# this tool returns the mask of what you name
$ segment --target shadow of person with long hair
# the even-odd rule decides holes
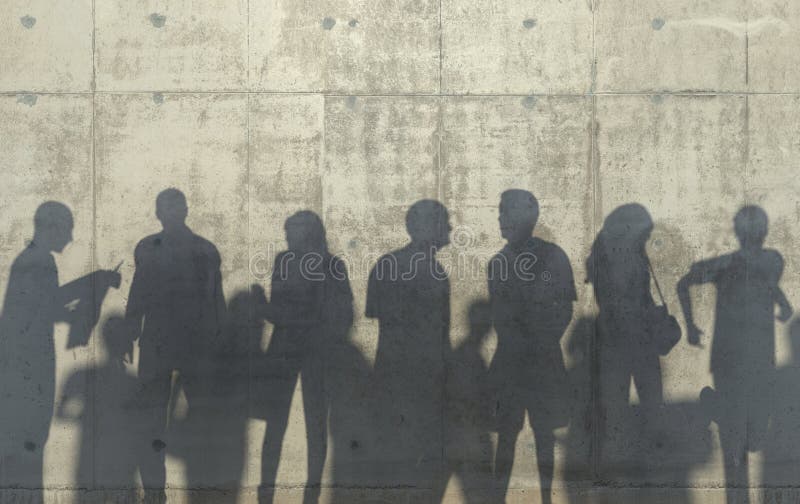
[[[775,371],[775,307],[781,308],[777,318],[784,322],[791,317],[792,309],[779,286],[783,270],[783,258],[777,251],[763,247],[768,231],[768,216],[759,206],[746,206],[738,211],[734,219],[734,230],[741,248],[729,254],[697,262],[679,282],[677,287],[687,326],[689,343],[700,347],[702,332],[694,322],[689,286],[711,282],[716,288],[717,295],[710,365],[715,390],[707,389],[706,394],[714,405],[712,417],[718,425],[725,472],[727,498],[729,503],[735,502],[742,487],[748,487],[749,452],[760,451],[768,426],[770,405],[766,402]],[[742,497],[745,502],[750,499],[745,491]]]
[[[446,208],[437,200],[419,200],[409,208],[406,215],[406,227],[410,240],[408,244],[379,258],[369,275],[366,305],[366,317],[378,319],[379,333],[373,377],[379,428],[378,446],[384,460],[380,465],[380,479],[386,485],[399,485],[438,495],[442,490],[442,418],[445,363],[451,348],[449,338],[450,310],[450,286],[447,274],[436,258],[437,251],[450,243],[451,226]]]
[[[499,502],[505,502],[513,464],[517,438],[524,426],[526,411],[534,434],[542,503],[550,504],[554,469],[555,429],[566,425],[569,419],[569,396],[568,379],[560,344],[573,313],[573,302],[577,299],[572,270],[568,257],[558,245],[532,236],[539,214],[539,206],[535,196],[526,190],[513,189],[502,192],[499,210],[500,231],[507,244],[489,263],[488,282],[493,321],[498,337],[497,348],[488,372],[495,392],[498,438],[495,466]]]
[[[34,489],[33,502],[41,501],[43,482],[43,457],[53,414],[55,391],[56,352],[54,337],[54,323],[67,322],[71,327],[71,338],[85,343],[98,319],[102,294],[110,287],[119,287],[120,275],[115,271],[100,270],[66,284],[61,284],[53,253],[61,253],[72,240],[73,216],[68,207],[61,203],[50,201],[40,205],[35,213],[33,239],[14,261],[10,270],[0,326],[0,444],[0,481],[3,487],[18,487]],[[77,327],[85,334],[75,335],[73,329]]]
[[[194,233],[186,223],[188,207],[184,193],[169,187],[156,197],[155,213],[162,226],[162,231],[144,238],[137,244],[135,251],[135,270],[126,307],[126,320],[139,344],[138,378],[140,383],[134,406],[146,411],[146,437],[141,442],[149,447],[142,455],[140,470],[147,500],[154,503],[165,502],[166,471],[165,458],[171,406],[182,389],[190,408],[203,394],[213,376],[212,350],[220,338],[224,327],[226,306],[222,287],[221,258],[217,249],[211,242]]]
[[[329,252],[323,222],[312,211],[301,211],[288,218],[285,224],[287,248],[276,257],[271,280],[271,294],[269,302],[265,300],[261,312],[263,317],[275,326],[260,367],[266,375],[261,381],[259,402],[267,420],[267,427],[262,454],[262,478],[259,493],[260,502],[272,502],[282,444],[287,426],[291,403],[298,377],[301,381],[307,440],[307,481],[304,494],[304,504],[318,503],[323,469],[327,453],[327,427],[330,400],[324,388],[328,354],[333,341],[341,341],[352,324],[352,295],[344,263]]]
[[[648,419],[653,420],[663,402],[663,388],[659,350],[650,336],[650,318],[656,307],[651,291],[651,269],[645,246],[653,231],[653,222],[647,210],[641,205],[634,203],[617,207],[607,217],[592,246],[591,253],[586,262],[587,281],[592,283],[599,312],[597,322],[598,371],[599,377],[598,402],[600,417],[598,459],[602,478],[608,478],[615,474],[626,474],[628,478],[645,478],[649,458],[637,452],[643,446],[637,441],[642,438]],[[635,385],[640,404],[639,408],[632,409],[629,400],[631,381]]]
[[[77,459],[76,482],[80,487],[103,491],[109,497],[116,501],[131,502],[135,500],[141,435],[136,433],[143,425],[142,412],[129,406],[137,390],[138,382],[134,372],[125,365],[132,360],[133,342],[122,314],[111,314],[103,324],[102,335],[107,358],[99,365],[78,370],[68,378],[61,392],[57,416],[80,424],[80,447]],[[95,384],[92,390],[87,389],[87,383]]]

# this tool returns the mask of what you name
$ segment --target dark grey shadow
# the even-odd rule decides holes
[[[34,217],[34,236],[29,245],[17,256],[10,270],[0,326],[0,433],[0,482],[4,488],[31,489],[31,501],[41,501],[43,482],[43,453],[49,437],[55,396],[56,344],[54,337],[54,324],[61,321],[70,324],[69,346],[84,345],[99,317],[99,305],[108,289],[119,286],[120,276],[116,271],[101,270],[66,284],[61,284],[53,254],[59,253],[72,241],[73,217],[68,207],[61,203],[50,201],[39,206]]]

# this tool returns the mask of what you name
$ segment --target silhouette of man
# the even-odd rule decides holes
[[[272,503],[282,444],[289,418],[291,403],[298,377],[301,379],[307,441],[307,479],[303,502],[309,504],[318,503],[322,474],[327,453],[327,437],[329,402],[325,389],[324,374],[332,343],[346,333],[352,323],[352,295],[344,263],[329,252],[323,223],[317,214],[308,211],[294,213],[284,224],[288,249],[277,255],[272,274],[271,298],[269,302],[264,301],[261,313],[265,319],[273,323],[274,329],[264,357],[264,368],[267,375],[264,397],[267,426],[262,453],[262,477],[259,502]]]
[[[450,224],[447,210],[440,202],[422,199],[411,206],[406,214],[406,227],[411,240],[407,245],[381,257],[372,270],[368,281],[366,316],[379,319],[379,337],[374,370],[375,391],[380,395],[377,400],[380,429],[378,443],[389,465],[387,477],[395,484],[406,484],[431,488],[441,484],[441,425],[445,362],[449,353],[450,289],[447,274],[436,259],[436,252],[449,243]]]
[[[518,434],[523,427],[526,410],[534,433],[543,504],[551,502],[550,489],[553,475],[554,429],[568,422],[568,379],[559,342],[571,319],[576,294],[572,270],[568,257],[558,245],[531,236],[540,213],[537,199],[528,191],[513,189],[502,193],[499,209],[500,232],[508,244],[489,262],[488,283],[493,321],[498,337],[497,349],[490,366],[490,376],[497,395],[496,403],[498,436],[495,470],[500,499],[504,500],[507,492]]]
[[[31,488],[40,493],[32,497],[34,502],[41,500],[44,448],[49,436],[55,393],[55,359],[54,322],[65,322],[90,332],[98,318],[94,288],[104,292],[111,286],[119,287],[120,275],[115,271],[98,271],[64,285],[59,285],[57,266],[52,254],[61,252],[72,241],[73,217],[68,207],[61,203],[50,201],[39,206],[34,217],[34,236],[29,245],[17,257],[11,266],[0,327],[0,428],[0,477],[2,486]]]
[[[151,410],[150,441],[152,450],[140,466],[144,486],[150,500],[165,502],[164,434],[168,418],[168,406],[173,390],[173,373],[177,373],[190,406],[200,387],[203,372],[208,368],[207,358],[224,324],[225,303],[220,272],[221,259],[216,247],[209,241],[195,234],[186,224],[188,209],[185,197],[178,189],[170,188],[161,192],[156,198],[156,216],[163,226],[162,231],[141,240],[135,248],[135,270],[126,311],[126,319],[133,324],[140,351],[138,371],[141,387],[138,402]]]
[[[699,347],[702,332],[694,322],[688,286],[705,283],[714,283],[717,292],[715,325],[711,351],[711,370],[716,390],[716,415],[724,461],[728,502],[736,500],[734,488],[748,485],[748,451],[758,451],[767,429],[769,405],[762,403],[775,372],[774,318],[776,304],[780,309],[779,320],[786,321],[791,317],[792,309],[780,288],[779,283],[783,270],[783,259],[777,251],[763,248],[768,229],[768,216],[759,206],[745,206],[734,217],[734,228],[741,249],[725,255],[695,263],[678,284],[678,292],[687,325],[688,342]]]

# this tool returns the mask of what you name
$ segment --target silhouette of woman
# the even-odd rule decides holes
[[[602,377],[601,392],[602,400],[607,408],[627,405],[631,379],[634,383],[643,408],[661,405],[663,397],[660,361],[658,352],[648,339],[647,320],[655,305],[650,288],[651,276],[649,270],[649,261],[645,247],[653,228],[653,221],[645,208],[638,204],[627,204],[617,208],[609,214],[592,247],[591,253],[587,261],[588,282],[592,282],[599,311],[598,322]]]
[[[346,332],[352,323],[352,295],[343,262],[328,251],[324,227],[319,217],[311,211],[300,211],[286,220],[285,227],[288,250],[277,255],[272,275],[271,301],[264,305],[263,317],[274,324],[272,336],[265,354],[264,366],[268,374],[265,381],[267,428],[262,455],[262,502],[271,502],[283,438],[286,431],[292,396],[299,375],[301,380],[307,439],[307,459],[308,471],[304,497],[304,503],[316,503],[319,498],[319,489],[327,451],[327,420],[330,405],[323,386],[329,341],[342,331]]]

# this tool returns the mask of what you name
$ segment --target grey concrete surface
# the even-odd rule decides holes
[[[330,252],[346,261],[354,307],[352,330],[328,351],[328,443],[319,501],[335,503],[499,502],[490,474],[478,470],[461,479],[446,473],[449,462],[476,455],[461,441],[481,428],[495,450],[498,433],[477,424],[447,431],[445,411],[453,398],[435,370],[408,363],[415,381],[436,388],[439,431],[424,434],[440,450],[434,459],[411,460],[382,450],[381,408],[393,404],[370,379],[379,346],[379,322],[365,315],[369,273],[379,256],[407,244],[405,213],[419,199],[436,199],[447,207],[452,233],[437,259],[449,270],[450,345],[456,349],[470,337],[469,306],[487,296],[487,261],[504,246],[497,220],[501,192],[515,187],[535,193],[542,211],[534,235],[558,244],[569,258],[578,292],[571,323],[560,342],[568,374],[569,425],[556,429],[553,503],[796,502],[800,459],[797,360],[790,323],[774,322],[775,375],[761,393],[743,392],[742,401],[767,400],[772,422],[759,449],[750,453],[747,482],[726,481],[719,428],[699,393],[715,384],[710,365],[717,293],[710,283],[690,290],[704,348],[689,345],[675,284],[699,261],[737,250],[733,216],[746,204],[761,206],[770,219],[765,247],[778,250],[784,263],[779,285],[792,305],[799,304],[800,146],[800,4],[792,0],[531,0],[190,0],[0,0],[0,291],[6,292],[12,263],[33,237],[35,209],[48,200],[67,204],[74,217],[73,242],[54,256],[60,284],[120,264],[120,288],[95,289],[101,304],[89,344],[68,348],[69,324],[55,323],[55,404],[47,441],[43,448],[43,477],[0,467],[0,502],[136,502],[142,495],[138,474],[127,485],[105,479],[106,470],[133,417],[103,410],[104,375],[81,372],[108,365],[114,352],[103,337],[104,323],[125,312],[135,267],[134,249],[141,238],[160,231],[154,201],[161,190],[176,186],[188,197],[188,226],[219,249],[223,290],[232,312],[241,315],[217,393],[191,402],[178,388],[172,398],[166,468],[168,502],[258,502],[271,397],[259,361],[270,347],[272,324],[251,324],[247,294],[255,284],[272,296],[270,277],[277,254],[286,249],[284,222],[297,211],[310,210],[321,216]],[[682,340],[660,360],[664,404],[653,414],[633,383],[623,411],[606,396],[597,302],[587,266],[594,242],[613,209],[628,203],[642,204],[654,221],[646,250],[669,307],[683,329]],[[278,504],[308,500],[306,412],[300,379],[294,386],[274,487],[267,490]],[[518,438],[506,503],[542,502],[536,440],[527,423]],[[499,343],[493,330],[477,351],[487,367]],[[421,467],[450,476],[440,489],[411,469]],[[138,347],[120,376],[135,375],[140,359]],[[20,357],[6,344],[0,363]],[[103,428],[119,420],[121,428],[109,437]]]

